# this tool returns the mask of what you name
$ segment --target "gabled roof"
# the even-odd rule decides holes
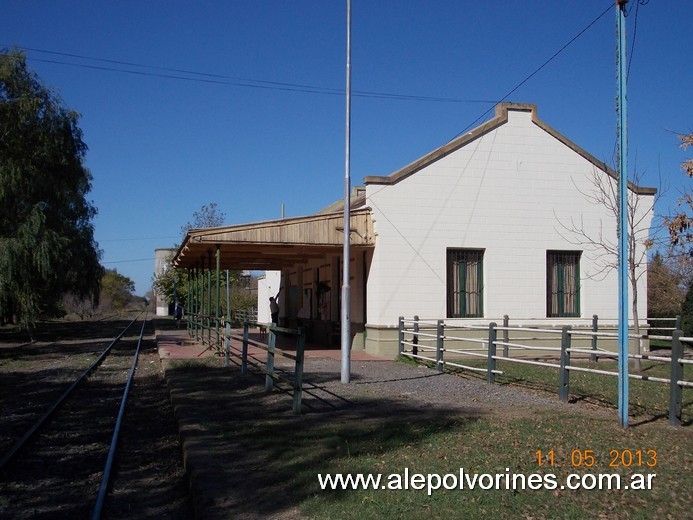
[[[342,211],[308,216],[230,226],[195,229],[189,231],[174,257],[173,263],[176,267],[189,268],[201,265],[212,267],[216,265],[215,252],[220,251],[220,269],[276,270],[305,262],[312,258],[323,258],[327,255],[333,254],[338,255],[343,250],[344,222]],[[374,247],[375,241],[370,212],[370,208],[363,208],[351,212],[351,245],[355,248]]]
[[[533,104],[506,103],[495,106],[495,117],[491,119],[465,134],[436,149],[397,171],[387,176],[366,176],[363,182],[367,185],[393,185],[488,133],[508,122],[508,111],[515,111],[532,112],[532,122],[593,164],[598,168],[618,180],[618,174],[614,170],[563,135],[539,119],[537,113],[537,106]],[[631,190],[640,195],[652,195],[656,194],[656,188],[641,187],[629,182],[628,185]]]
[[[364,186],[357,186],[356,187],[352,187],[350,195],[350,208],[352,211],[364,207],[366,202],[366,191]],[[342,198],[323,209],[317,212],[317,214],[321,214],[332,213],[344,210],[344,199]]]

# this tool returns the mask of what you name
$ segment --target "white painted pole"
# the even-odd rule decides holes
[[[350,360],[351,338],[350,315],[351,300],[350,287],[350,193],[351,189],[350,174],[350,130],[351,108],[351,0],[347,0],[347,21],[346,78],[346,121],[345,144],[344,208],[343,270],[341,313],[341,383],[346,384],[350,382]]]

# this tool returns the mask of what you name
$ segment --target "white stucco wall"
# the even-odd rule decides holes
[[[271,323],[271,318],[269,306],[269,297],[276,295],[280,288],[281,272],[279,271],[266,271],[264,277],[260,277],[258,280],[258,301],[257,305],[258,311],[258,323]],[[280,296],[280,303],[281,301],[281,294]]]
[[[166,248],[155,249],[155,258],[154,275],[157,276],[165,272],[169,261],[175,253],[176,249]],[[169,307],[165,297],[156,291],[155,292],[156,316],[167,316],[169,312]]]
[[[561,227],[574,222],[596,237],[600,232],[616,241],[616,218],[603,207],[592,203],[581,193],[594,193],[593,172],[598,171],[592,163],[531,121],[531,112],[510,110],[507,123],[393,185],[367,185],[367,205],[371,207],[377,240],[368,284],[368,323],[375,325],[396,325],[398,315],[443,318],[446,314],[446,248],[484,248],[484,323],[507,314],[513,319],[546,319],[546,250],[582,250],[580,311],[587,321],[596,313],[603,319],[616,319],[618,314],[617,272],[613,271],[601,282],[588,277],[599,270],[591,253],[575,243],[576,237]],[[641,276],[639,290],[639,310],[641,319],[646,316],[646,276]],[[644,221],[649,228],[651,212]]]

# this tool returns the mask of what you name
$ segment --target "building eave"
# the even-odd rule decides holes
[[[219,251],[219,264],[221,269],[276,270],[330,255],[338,255],[343,248],[343,213],[339,212],[221,227],[196,229],[190,230],[173,258],[173,266],[181,268],[191,268],[200,266],[211,267],[216,265],[216,252]],[[351,212],[351,245],[355,248],[374,248],[375,241],[369,207]]]
[[[537,106],[533,104],[522,104],[505,102],[497,105],[495,109],[495,116],[491,119],[467,133],[456,138],[446,144],[387,176],[368,176],[364,178],[364,185],[394,185],[435,162],[505,124],[508,120],[508,111],[515,111],[531,112],[532,122],[558,140],[566,146],[615,179],[619,178],[617,172],[547,124],[538,118]],[[628,186],[630,190],[639,195],[646,195],[653,196],[658,192],[656,188],[638,186],[629,181]]]

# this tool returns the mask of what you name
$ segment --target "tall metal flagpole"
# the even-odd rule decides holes
[[[350,174],[350,129],[351,107],[351,0],[347,0],[347,40],[346,73],[346,121],[345,154],[344,204],[343,273],[341,313],[341,383],[350,383],[350,351],[351,345],[350,310],[351,305],[350,290],[350,193],[351,189]]]
[[[629,393],[628,368],[628,268],[627,262],[628,252],[627,199],[627,105],[626,86],[627,82],[625,8],[628,0],[616,0],[617,32],[618,39],[617,62],[618,103],[617,108],[617,126],[619,153],[618,159],[619,215],[618,267],[619,275],[619,318],[618,330],[619,352],[619,388],[618,407],[620,424],[624,427],[628,426]]]

